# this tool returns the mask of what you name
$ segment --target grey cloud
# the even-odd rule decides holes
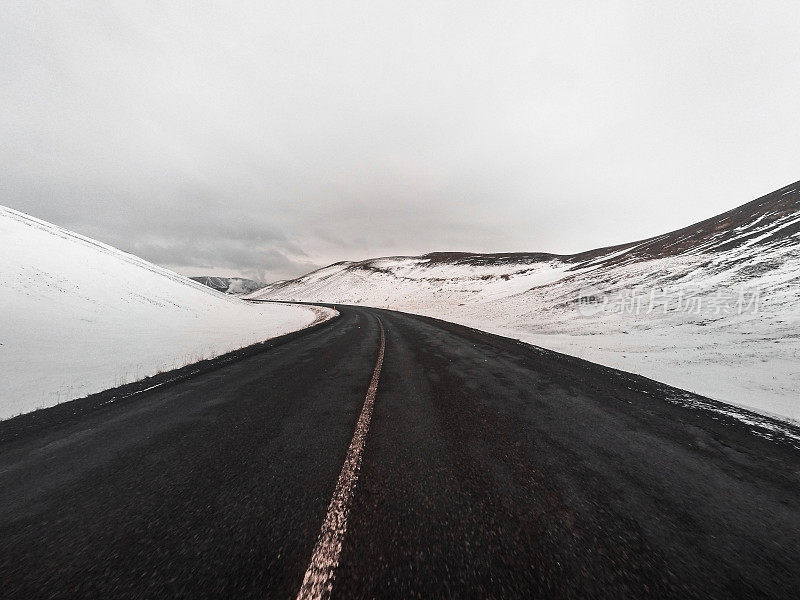
[[[297,273],[315,269],[321,266],[293,255],[288,255],[280,249],[252,246],[241,240],[221,240],[216,238],[206,242],[199,242],[195,240],[184,240],[164,242],[135,242],[129,250],[136,255],[148,257],[151,261],[188,273],[192,272],[217,274],[224,273],[237,273],[256,280],[265,281],[289,277]]]
[[[796,3],[622,3],[306,2],[238,2],[215,5],[179,2],[6,3],[0,27],[0,202],[113,244],[186,273],[257,274],[272,280],[338,260],[445,250],[569,252],[648,236],[721,212],[796,179],[799,155],[800,55],[795,37],[800,8]]]

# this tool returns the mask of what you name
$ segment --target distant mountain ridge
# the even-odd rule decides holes
[[[199,276],[192,276],[190,279],[223,293],[239,295],[251,293],[264,287],[266,284],[245,278],[233,277]]]
[[[275,282],[249,296],[255,298],[348,303],[381,306],[438,317],[517,338],[636,373],[718,399],[800,421],[800,402],[793,398],[800,387],[800,251],[800,182],[796,182],[721,214],[677,230],[642,240],[573,254],[436,252],[420,256],[397,256],[333,264],[292,280]],[[597,312],[588,316],[579,304],[587,289],[602,302]],[[756,314],[734,314],[734,309],[746,299],[752,308],[756,296]],[[688,297],[701,309],[698,313],[685,311]],[[656,295],[661,296],[658,312],[651,306]]]
[[[565,255],[537,252],[498,253],[434,252],[418,256],[391,256],[352,262],[341,261],[292,280],[285,280],[262,286],[286,288],[315,274],[339,266],[352,270],[380,271],[382,261],[403,259],[425,261],[430,267],[441,264],[484,266],[536,264],[556,260],[566,263],[584,264],[595,259],[606,266],[678,255],[689,251],[713,253],[724,252],[742,245],[756,243],[761,246],[775,247],[796,244],[792,239],[800,230],[800,180],[719,215],[674,231],[638,241]]]

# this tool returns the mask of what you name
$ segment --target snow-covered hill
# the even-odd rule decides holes
[[[255,305],[221,293],[131,255],[8,208],[0,207],[0,392],[0,419],[87,395],[217,355],[305,327],[329,314],[322,309],[274,304]]]
[[[388,307],[442,318],[504,335],[642,375],[719,400],[800,422],[800,181],[713,218],[673,232],[642,241],[565,256],[537,253],[493,254],[437,253],[416,257],[394,257],[334,264],[299,278],[270,285],[254,293],[252,297],[348,303]]]
[[[265,284],[253,280],[236,277],[197,276],[192,276],[191,279],[218,291],[230,294],[238,294],[236,295],[248,294],[264,287]]]

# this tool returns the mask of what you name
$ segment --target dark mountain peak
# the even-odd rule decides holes
[[[796,182],[721,214],[677,230],[637,242],[578,254],[568,258],[572,262],[581,262],[629,248],[627,252],[599,261],[604,264],[640,261],[689,253],[720,253],[750,246],[771,247],[797,245],[798,239],[792,237],[800,231],[800,182]]]

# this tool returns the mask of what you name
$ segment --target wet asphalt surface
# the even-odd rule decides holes
[[[0,442],[0,598],[292,598],[297,594],[354,431],[379,348],[379,316],[386,330],[385,359],[332,596],[336,598],[408,597],[585,598],[795,598],[800,587],[800,453],[792,439],[711,411],[688,408],[666,400],[674,390],[648,380],[458,326],[389,311],[343,307],[341,318],[284,344],[187,380],[70,416],[64,411]]]

